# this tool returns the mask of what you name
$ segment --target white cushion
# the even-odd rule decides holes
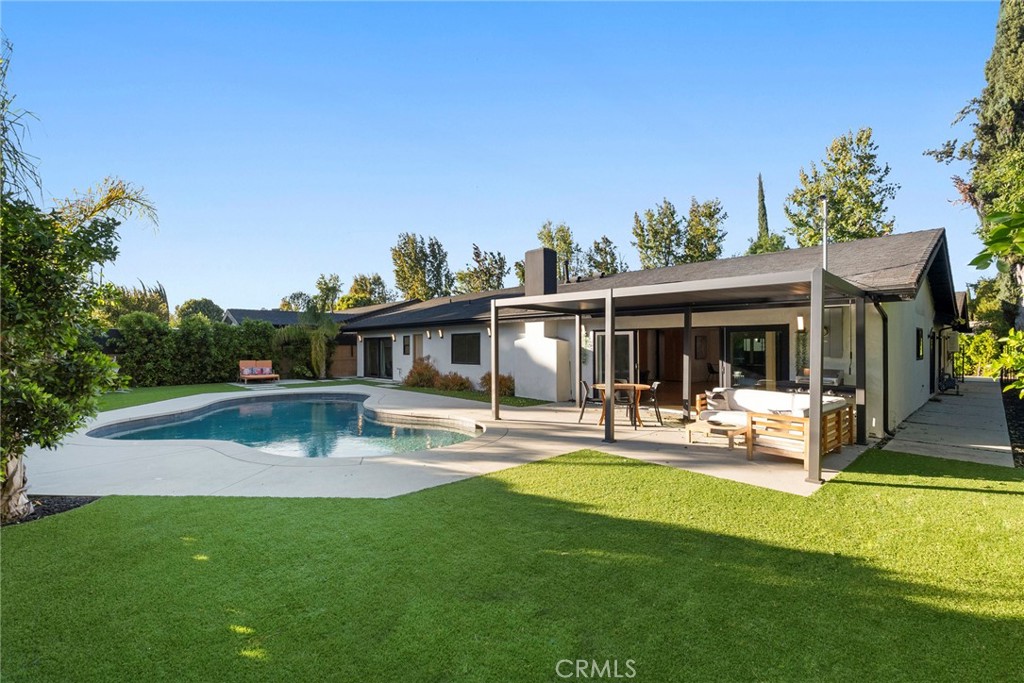
[[[747,425],[747,412],[741,410],[737,411],[723,410],[705,410],[700,413],[699,420],[726,425],[743,426]]]

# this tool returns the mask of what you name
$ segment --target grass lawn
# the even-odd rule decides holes
[[[109,497],[75,511],[2,531],[3,681],[223,680],[482,681],[555,681],[558,660],[574,659],[634,661],[635,681],[991,681],[1015,679],[1024,668],[1024,471],[872,451],[812,497],[804,498],[587,450],[389,500]]]
[[[151,403],[181,397],[209,393],[245,391],[244,389],[225,383],[218,384],[206,384],[135,388],[122,392],[114,392],[102,395],[99,400],[99,408],[101,412]]]

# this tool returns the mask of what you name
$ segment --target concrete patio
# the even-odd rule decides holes
[[[596,409],[588,409],[582,424],[577,424],[578,409],[566,404],[524,408],[504,408],[501,421],[492,421],[488,404],[375,386],[353,385],[308,389],[260,389],[259,394],[278,393],[291,396],[309,393],[365,394],[367,408],[434,420],[471,420],[485,429],[480,437],[449,447],[394,456],[355,458],[308,459],[276,455],[227,441],[121,441],[88,437],[85,433],[97,427],[135,418],[169,414],[195,409],[239,394],[204,394],[103,413],[53,451],[31,450],[27,460],[31,493],[58,495],[108,495],[113,494],[308,497],[391,497],[587,448],[800,495],[811,495],[820,486],[806,482],[799,462],[762,455],[748,462],[742,445],[731,451],[719,442],[687,444],[684,431],[676,427],[658,427],[652,417],[645,428],[633,431],[619,414],[618,442],[605,444]],[[866,447],[850,446],[824,459],[823,479],[831,479]]]

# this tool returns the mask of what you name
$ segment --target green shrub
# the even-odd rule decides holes
[[[121,336],[112,342],[121,374],[128,376],[133,386],[158,386],[172,383],[173,347],[170,337],[171,331],[168,324],[152,313],[144,312],[133,312],[121,316],[118,327]]]
[[[432,388],[436,387],[440,376],[439,372],[428,356],[415,360],[403,382],[404,385],[412,387],[421,387]]]
[[[450,372],[439,376],[436,381],[435,388],[446,391],[472,391],[474,387],[470,379],[464,376],[454,372]]]
[[[514,377],[509,374],[499,374],[498,387],[498,392],[499,396],[515,396],[515,384]],[[490,392],[491,388],[491,381],[492,373],[489,371],[480,377],[480,386],[482,391],[486,392]]]
[[[213,338],[210,321],[202,313],[185,317],[171,335],[173,350],[173,373],[168,384],[200,384],[212,381],[214,367],[212,355],[213,349]]]

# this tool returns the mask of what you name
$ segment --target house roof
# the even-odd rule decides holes
[[[276,309],[237,309],[233,308],[225,310],[224,321],[232,324],[239,325],[245,320],[250,319],[269,322],[276,327],[282,327],[299,323],[299,312],[294,311],[287,311]],[[419,301],[414,299],[400,302],[392,302],[350,309],[329,314],[336,323],[349,323],[382,313],[403,308]]]
[[[828,245],[828,271],[862,290],[883,300],[909,300],[916,295],[926,278],[931,285],[940,317],[952,320],[957,312],[944,229],[934,229]],[[735,257],[704,262],[621,273],[615,275],[559,284],[558,294],[695,281],[810,270],[822,264],[821,247],[809,247],[768,254]],[[349,331],[431,326],[438,324],[482,322],[488,319],[491,300],[523,296],[523,287],[502,290],[439,298],[411,305],[395,312],[370,316],[346,326]],[[501,317],[523,317],[522,312],[504,310]]]

